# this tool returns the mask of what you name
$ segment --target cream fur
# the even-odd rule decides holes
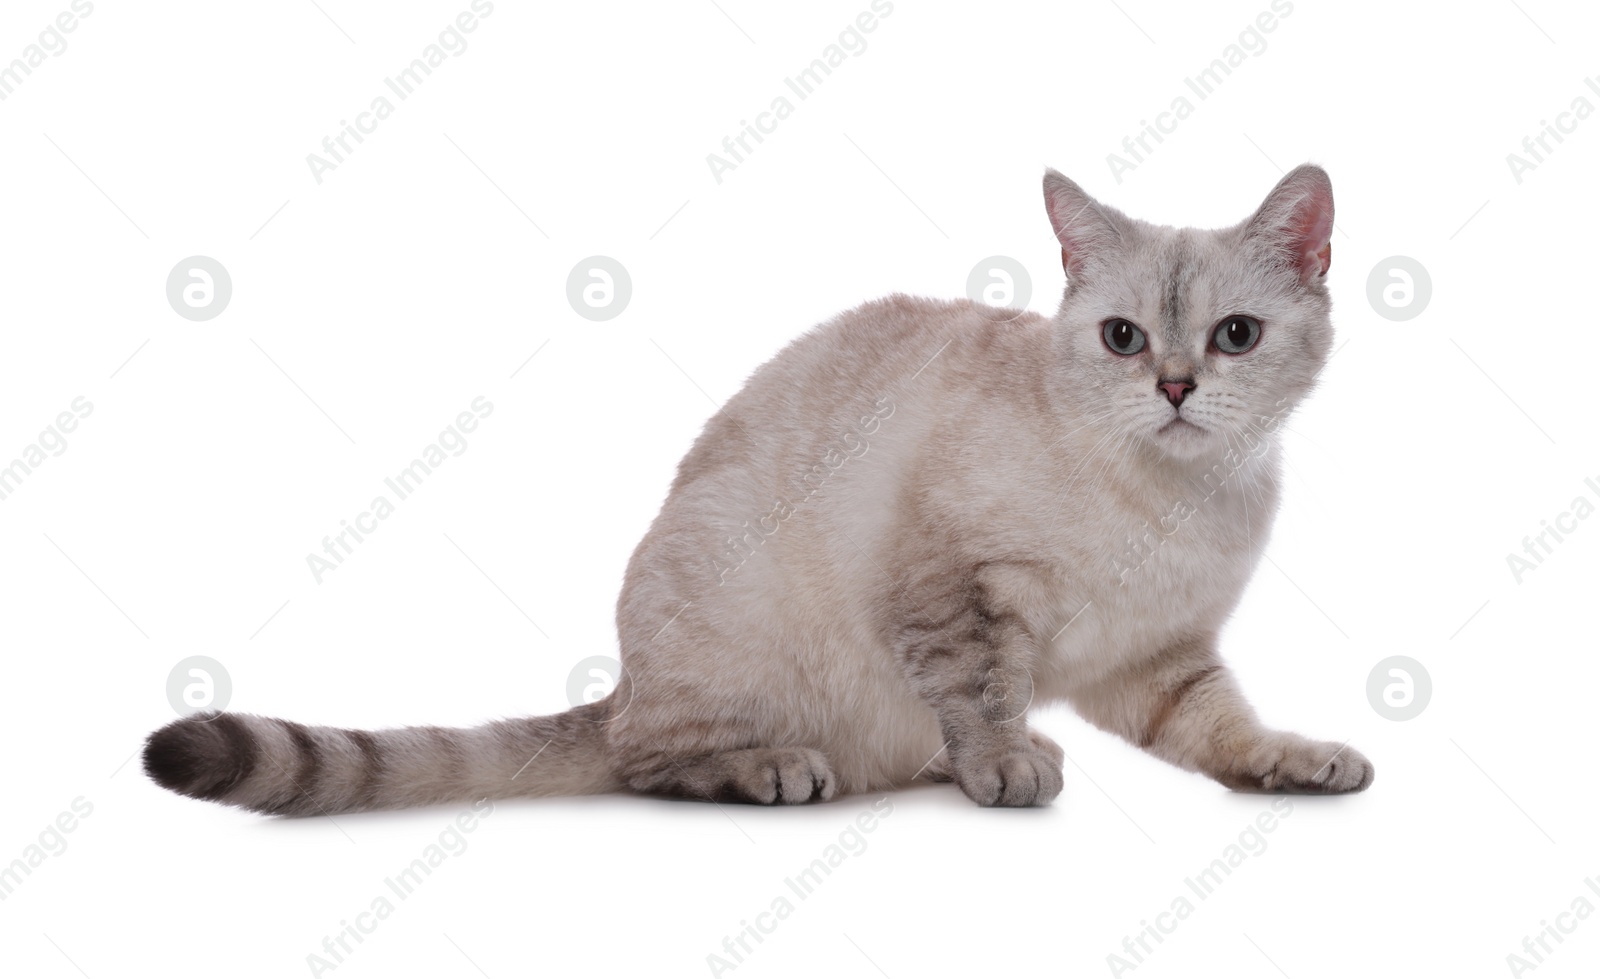
[[[497,794],[632,790],[769,803],[895,788],[918,776],[953,780],[980,805],[1047,804],[1061,788],[1061,750],[1026,726],[1027,707],[1066,700],[1091,721],[1166,759],[1240,789],[1355,791],[1371,783],[1372,766],[1353,749],[1261,728],[1214,647],[1264,548],[1279,497],[1279,425],[1313,385],[1332,343],[1326,275],[1333,204],[1326,174],[1310,165],[1289,173],[1250,219],[1224,230],[1173,229],[1131,220],[1050,171],[1044,197],[1070,279],[1056,317],[894,295],[843,315],[798,339],[765,366],[714,416],[682,463],[668,499],[630,561],[617,615],[625,677],[606,701],[566,714],[469,731],[348,732],[249,718],[203,732],[187,721],[153,735],[146,766],[163,783],[186,793],[279,813],[371,808]],[[1226,355],[1210,345],[1216,324],[1237,313],[1260,321],[1260,339],[1246,354]],[[1139,325],[1147,346],[1126,358],[1107,348],[1101,325],[1115,317]],[[1177,379],[1193,387],[1178,406],[1157,385]]]

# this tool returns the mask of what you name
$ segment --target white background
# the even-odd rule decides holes
[[[896,4],[854,56],[719,185],[705,161],[868,6],[867,1],[524,5],[502,0],[452,57],[319,184],[305,163],[469,2],[126,5],[103,1],[0,105],[1,463],[21,452],[79,395],[94,411],[1,505],[4,785],[0,863],[16,859],[79,796],[94,812],[0,904],[0,939],[9,976],[292,976],[442,831],[461,807],[281,822],[162,792],[129,759],[147,732],[172,719],[165,678],[184,656],[214,656],[232,676],[231,708],[344,726],[460,723],[565,709],[568,671],[585,656],[616,654],[612,613],[624,566],[699,426],[757,365],[822,318],[891,291],[957,297],[982,257],[1009,254],[1032,273],[1032,309],[1052,313],[1063,283],[1038,186],[1048,164],[1130,215],[1214,227],[1245,218],[1288,166],[1313,159],[1332,174],[1339,215],[1330,277],[1341,349],[1287,433],[1290,486],[1268,557],[1226,636],[1225,652],[1268,722],[1355,744],[1376,763],[1377,783],[1356,798],[1308,799],[1131,974],[1151,976],[1507,975],[1507,957],[1600,877],[1593,827],[1594,569],[1600,520],[1587,521],[1518,584],[1505,561],[1600,478],[1591,425],[1600,363],[1592,289],[1599,120],[1587,119],[1518,183],[1505,158],[1581,95],[1597,106],[1594,10],[1542,0],[1460,5],[1295,2],[1261,50],[1202,102],[1184,85],[1268,8],[1266,2]],[[1034,718],[1070,755],[1063,797],[1043,811],[980,811],[951,786],[909,788],[851,856],[731,976],[1109,975],[1108,959],[1272,803],[1180,772],[1055,709]],[[799,809],[727,808],[618,797],[506,802],[332,974],[339,976],[711,975],[707,960],[872,803],[862,796]],[[495,411],[446,464],[319,586],[305,561],[478,395]],[[191,254],[214,257],[232,273],[232,302],[207,323],[179,318],[163,294],[168,271]],[[633,302],[609,323],[579,318],[565,300],[568,271],[598,253],[632,272]],[[1396,653],[1426,665],[1434,699],[1416,720],[1386,721],[1366,700],[1368,671]],[[1393,254],[1422,262],[1434,292],[1421,316],[1394,323],[1368,305],[1367,274]],[[1181,94],[1195,111],[1120,182],[1105,158]],[[0,14],[0,63],[21,55],[68,0],[8,0]],[[1539,978],[1595,974],[1600,920],[1587,919],[1537,968]]]

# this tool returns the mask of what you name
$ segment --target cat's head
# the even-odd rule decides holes
[[[1131,218],[1094,200],[1072,181],[1050,169],[1043,180],[1046,208],[1061,245],[1068,284],[1056,319],[1057,373],[1085,415],[1086,431],[1134,436],[1175,457],[1196,458],[1257,445],[1312,387],[1331,347],[1330,299],[1323,280],[1330,264],[1333,204],[1330,180],[1321,168],[1307,164],[1287,173],[1252,216],[1234,227],[1212,230],[1158,226]]]

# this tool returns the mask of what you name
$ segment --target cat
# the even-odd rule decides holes
[[[784,805],[894,788],[921,779],[952,782],[980,806],[1048,805],[1063,788],[1062,749],[1026,724],[1030,705],[1065,701],[1090,722],[1171,763],[1239,790],[1316,793],[1360,792],[1373,782],[1373,766],[1352,747],[1262,727],[1217,651],[1218,636],[1258,563],[1280,495],[1278,424],[1309,392],[1330,352],[1332,188],[1325,171],[1309,163],[1286,174],[1249,219],[1223,230],[1179,229],[1139,221],[1098,202],[1065,176],[1047,169],[1042,188],[1068,282],[1056,316],[893,294],[838,317],[790,343],[712,417],[680,465],[666,502],[630,560],[617,609],[622,675],[609,695],[555,716],[502,720],[471,729],[423,727],[363,732],[215,711],[176,720],[147,738],[143,766],[158,784],[183,794],[270,814],[313,815],[493,798],[623,792]]]

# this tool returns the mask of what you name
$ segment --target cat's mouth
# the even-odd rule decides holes
[[[1158,433],[1179,433],[1191,431],[1201,433],[1206,432],[1204,428],[1179,415],[1158,429]]]

